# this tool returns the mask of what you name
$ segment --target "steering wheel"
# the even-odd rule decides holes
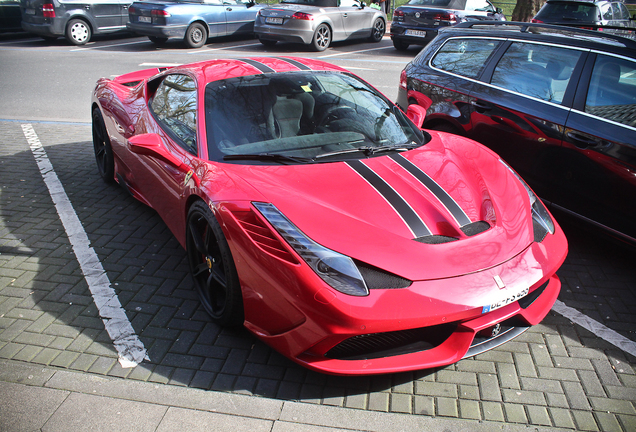
[[[355,114],[355,109],[349,106],[345,105],[336,105],[338,106],[333,106],[327,109],[325,112],[316,123],[317,127],[322,126],[326,126],[333,121],[342,117],[335,114],[338,111],[350,111]]]

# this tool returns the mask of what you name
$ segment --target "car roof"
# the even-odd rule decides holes
[[[185,72],[189,72],[203,78],[206,83],[223,79],[267,73],[305,71],[327,71],[348,72],[346,69],[318,60],[302,58],[277,56],[278,57],[260,57],[208,60],[170,68],[166,73]]]
[[[441,35],[450,36],[467,35],[494,36],[508,38],[519,38],[537,41],[541,41],[582,48],[597,49],[623,54],[631,53],[632,58],[636,52],[636,40],[598,31],[540,23],[534,23],[507,21],[469,21],[439,30]]]

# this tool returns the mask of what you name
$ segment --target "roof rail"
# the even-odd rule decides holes
[[[541,23],[518,22],[512,21],[496,21],[477,20],[473,21],[468,21],[457,24],[450,28],[481,28],[494,26],[504,30],[517,31],[525,33],[536,33],[540,34],[541,30],[556,31],[565,36],[587,36],[602,40],[611,41],[615,43],[619,43],[627,48],[636,49],[636,40],[613,34],[574,27]],[[606,28],[618,28],[620,27],[603,27]],[[627,28],[621,27],[624,31]]]

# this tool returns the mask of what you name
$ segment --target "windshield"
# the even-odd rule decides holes
[[[402,111],[367,84],[349,74],[334,72],[289,72],[239,77],[209,83],[206,89],[205,108],[209,159],[218,161],[245,160],[251,159],[245,155],[262,156],[261,161],[295,163],[303,161],[328,161],[338,157],[364,157],[385,151],[409,149],[424,143],[424,135],[406,116]]]

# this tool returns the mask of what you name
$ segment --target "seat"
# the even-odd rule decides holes
[[[275,136],[281,138],[297,136],[300,130],[300,123],[303,113],[303,104],[300,100],[293,98],[289,98],[286,96],[277,96],[276,101],[273,106],[272,110],[275,126]]]

